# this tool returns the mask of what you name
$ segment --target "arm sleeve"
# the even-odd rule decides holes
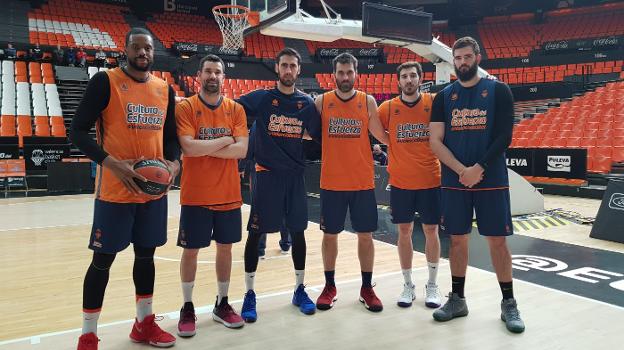
[[[84,95],[71,122],[70,135],[70,139],[82,153],[100,165],[109,154],[102,149],[102,147],[88,134],[96,122],[101,116],[102,111],[107,108],[110,98],[110,82],[108,76],[105,72],[99,72],[93,76],[89,82]]]
[[[244,95],[240,96],[240,98],[234,100],[241,105],[242,105],[247,116],[251,118],[255,118],[256,116],[257,108],[259,104],[258,100],[260,99],[259,92],[254,91]]]
[[[442,91],[438,93],[435,95],[432,105],[431,122],[445,122],[444,107],[444,94]]]
[[[304,121],[305,119],[307,122],[305,127],[309,134],[312,139],[318,142],[321,142],[322,134],[322,124],[321,117],[319,113],[313,100],[310,99],[310,103],[299,112],[305,115]]]
[[[508,86],[503,83],[497,82],[495,89],[495,94],[496,98],[495,105],[495,117],[493,129],[493,133],[494,137],[485,154],[478,163],[485,169],[487,169],[489,162],[496,157],[500,155],[507,149],[511,142],[513,129],[514,117],[514,102],[512,93]]]
[[[165,159],[172,161],[179,160],[181,151],[177,135],[176,126],[176,120],[175,116],[176,112],[175,93],[170,85],[169,90],[167,113],[163,129],[163,150]]]

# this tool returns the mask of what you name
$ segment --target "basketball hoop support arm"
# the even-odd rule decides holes
[[[312,16],[298,7],[296,14],[261,30],[261,34],[279,37],[284,37],[325,42],[332,42],[339,39],[346,39],[368,43],[392,45],[405,48],[421,56],[435,65],[436,69],[436,85],[448,83],[451,76],[454,72],[452,52],[450,48],[436,38],[432,39],[431,45],[427,45],[365,36],[362,35],[362,21],[342,19],[340,15],[322,0],[320,0],[327,18],[318,18]],[[479,67],[478,75],[482,77],[488,76],[488,72]],[[330,12],[337,16],[332,19]]]

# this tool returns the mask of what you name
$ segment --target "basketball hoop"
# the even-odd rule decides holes
[[[222,47],[229,49],[240,49],[244,47],[244,39],[243,34],[248,25],[252,21],[251,25],[257,25],[257,17],[256,13],[250,14],[251,11],[247,7],[238,5],[219,5],[214,7],[213,8],[213,15],[222,33],[223,41]]]

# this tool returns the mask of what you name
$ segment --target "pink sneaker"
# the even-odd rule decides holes
[[[186,302],[180,312],[180,318],[178,323],[178,327],[177,334],[182,337],[193,337],[196,333],[196,317],[194,309],[192,302]]]
[[[240,328],[244,326],[244,321],[242,317],[237,314],[234,310],[228,303],[228,297],[223,297],[220,304],[215,306],[213,310],[213,319],[218,322],[222,323],[224,325],[229,328]]]

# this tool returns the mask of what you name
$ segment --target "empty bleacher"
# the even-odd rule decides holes
[[[88,49],[102,48],[104,50],[120,50],[124,48],[125,35],[130,28],[124,19],[122,13],[125,8],[121,6],[71,0],[50,0],[39,8],[30,11],[28,17],[30,43],[54,46],[58,44],[64,47],[82,47]]]
[[[507,16],[487,17],[479,24],[478,29],[481,40],[489,58],[527,57],[533,49],[539,49],[541,44],[551,41],[573,39],[603,37],[613,35],[621,35],[624,31],[624,2],[604,4],[597,6],[572,9],[564,9],[547,12],[544,23],[538,24],[532,23],[534,16],[531,12]]]
[[[511,148],[586,148],[588,152],[588,160],[587,167],[589,171],[597,173],[610,173],[613,162],[624,162],[624,82],[613,82],[587,93],[568,102],[563,102],[559,108],[553,108],[542,114],[538,114],[533,118],[525,119],[515,126]]]
[[[22,146],[24,136],[43,136],[66,137],[66,131],[63,121],[63,116],[51,64],[47,63],[40,64],[32,62],[27,65],[26,62],[20,61],[15,62],[6,60],[1,63],[2,89],[2,107],[0,113],[0,136],[18,136]]]

